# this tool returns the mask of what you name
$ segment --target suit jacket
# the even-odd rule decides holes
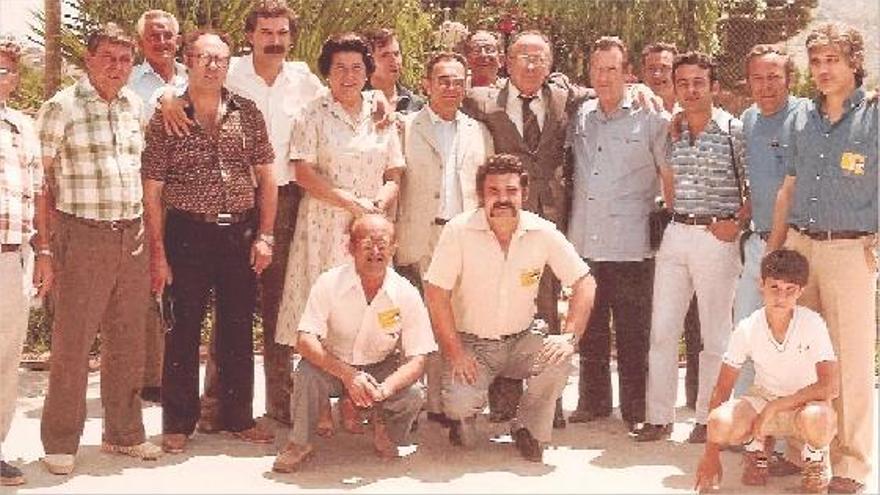
[[[401,184],[399,199],[399,214],[397,225],[398,242],[397,265],[420,263],[426,264],[421,268],[426,269],[439,235],[440,228],[434,222],[440,206],[443,166],[438,143],[427,105],[421,110],[404,118],[403,153],[407,165]],[[457,142],[455,165],[461,191],[464,211],[477,207],[476,182],[476,170],[493,152],[493,141],[486,126],[460,112],[460,119],[456,128]]]
[[[470,90],[463,104],[463,111],[486,124],[493,138],[496,152],[518,155],[530,177],[529,192],[523,207],[555,223],[560,228],[564,230],[568,207],[568,182],[565,171],[565,141],[569,119],[579,104],[589,95],[586,89],[555,82],[548,83],[542,88],[546,111],[538,147],[534,152],[527,149],[525,142],[506,112],[510,82],[500,87],[478,87]]]

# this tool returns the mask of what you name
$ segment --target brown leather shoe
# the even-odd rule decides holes
[[[275,438],[274,433],[268,431],[263,427],[258,424],[252,427],[242,431],[231,432],[235,437],[248,442],[260,444],[266,444],[273,443]]]
[[[288,442],[278,455],[273,463],[272,470],[281,473],[290,473],[296,471],[301,464],[313,455],[314,449],[310,444],[303,445],[299,445],[292,442]]]
[[[543,462],[543,452],[544,448],[540,444],[532,435],[528,429],[523,427],[518,429],[512,433],[515,445],[522,457],[531,462]]]
[[[173,454],[184,453],[188,438],[186,434],[168,433],[163,435],[162,440],[162,450],[168,453]]]
[[[835,476],[832,477],[828,486],[828,493],[833,494],[856,494],[861,493],[864,489],[864,484],[850,478]]]
[[[769,475],[768,464],[768,459],[763,452],[747,452],[743,453],[742,461],[744,465],[741,478],[742,484],[750,486],[766,486]]]

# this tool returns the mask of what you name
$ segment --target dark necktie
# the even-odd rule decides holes
[[[519,97],[522,101],[523,135],[523,139],[529,151],[533,152],[537,150],[540,139],[541,132],[537,116],[532,110],[530,106],[531,101],[535,99],[534,95],[530,97],[519,95]]]

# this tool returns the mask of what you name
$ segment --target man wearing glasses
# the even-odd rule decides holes
[[[163,449],[171,454],[183,452],[199,418],[198,378],[200,330],[211,288],[216,296],[215,352],[218,374],[219,427],[244,441],[269,444],[274,437],[254,422],[252,409],[254,377],[252,327],[256,298],[256,279],[271,261],[277,189],[272,172],[273,152],[262,115],[254,103],[223,88],[229,63],[229,45],[224,35],[201,30],[188,35],[185,44],[185,59],[189,74],[189,88],[183,98],[189,102],[190,119],[195,123],[189,134],[181,137],[165,133],[162,115],[155,115],[147,130],[147,145],[143,155],[144,191],[150,253],[150,275],[153,293],[171,290],[174,326],[166,335],[163,374]]]
[[[110,23],[89,34],[85,59],[86,75],[72,86],[61,91],[41,107],[37,121],[44,172],[48,183],[45,200],[56,209],[52,225],[52,245],[38,246],[38,254],[51,257],[55,273],[52,363],[41,425],[41,435],[46,456],[43,462],[52,474],[71,474],[86,418],[87,357],[99,329],[101,333],[101,396],[104,407],[103,450],[143,459],[157,459],[162,450],[145,440],[139,393],[143,378],[144,335],[149,297],[148,256],[144,245],[143,194],[140,173],[143,144],[141,99],[124,86],[133,67],[134,41],[115,25]]]
[[[486,126],[459,111],[465,91],[466,61],[461,55],[441,51],[428,61],[424,87],[429,99],[428,105],[416,113],[406,117],[404,122],[403,149],[407,165],[400,189],[400,216],[398,222],[401,242],[396,261],[401,272],[420,287],[442,227],[456,214],[477,207],[475,183],[477,169],[493,151],[492,139]],[[428,393],[426,406],[428,419],[447,425],[447,421],[443,413],[440,395],[440,377],[442,370],[442,359],[433,353],[427,360]]]
[[[362,215],[351,223],[348,248],[353,260],[322,273],[311,288],[304,311],[297,327],[297,350],[302,356],[294,372],[295,385],[292,394],[292,427],[288,441],[273,463],[273,471],[287,473],[296,470],[313,452],[320,409],[329,396],[346,395],[361,411],[369,411],[374,432],[373,444],[376,455],[384,459],[399,457],[398,446],[405,444],[423,402],[423,395],[416,382],[423,374],[426,355],[437,350],[427,310],[417,290],[389,266],[396,247],[395,227],[383,214]]]
[[[499,77],[499,73],[504,64],[503,48],[498,35],[487,30],[476,30],[467,37],[464,46],[464,52],[470,71],[470,80],[469,87],[475,87],[500,86],[506,83],[505,79]]]

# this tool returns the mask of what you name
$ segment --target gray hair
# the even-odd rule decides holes
[[[157,18],[165,18],[169,19],[175,34],[180,34],[180,29],[179,22],[173,14],[163,10],[154,9],[145,11],[139,18],[136,24],[136,31],[139,38],[143,38],[147,21]]]

